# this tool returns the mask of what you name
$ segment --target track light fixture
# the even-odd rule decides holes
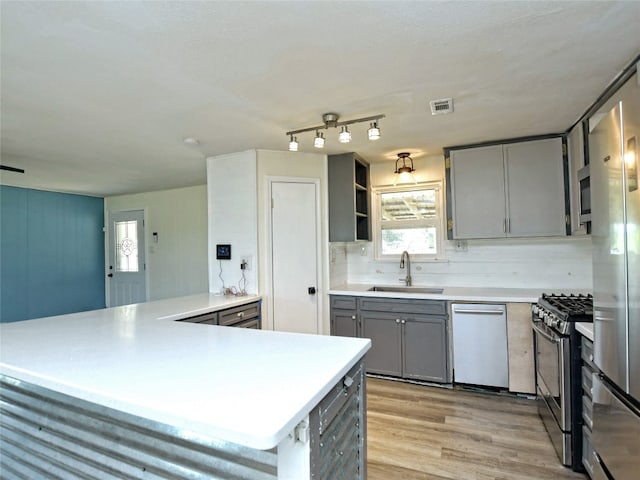
[[[347,143],[351,141],[351,133],[346,126],[357,123],[370,122],[370,127],[367,131],[369,140],[376,140],[380,138],[380,130],[378,125],[378,121],[386,116],[382,114],[345,121],[338,121],[339,115],[335,113],[326,113],[322,115],[323,125],[300,129],[287,132],[285,133],[290,137],[289,148],[290,151],[298,151],[298,146],[297,137],[293,136],[297,134],[306,132],[315,131],[316,135],[314,139],[314,147],[319,148],[323,148],[325,144],[325,140],[324,136],[319,130],[324,129],[342,127],[338,138],[341,143]]]
[[[395,173],[398,174],[407,173],[411,173],[415,171],[413,163],[413,159],[410,157],[410,153],[407,152],[397,153],[398,158],[396,161]],[[410,162],[410,166],[406,163],[408,158]],[[402,161],[402,165],[400,167],[399,162]]]

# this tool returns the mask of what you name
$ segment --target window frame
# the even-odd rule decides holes
[[[436,226],[436,254],[414,254],[410,252],[412,261],[423,262],[433,262],[445,260],[444,242],[445,224],[445,219],[443,197],[443,181],[439,181],[421,182],[413,183],[409,185],[398,185],[372,186],[372,205],[373,215],[372,230],[374,250],[374,259],[378,261],[398,262],[400,258],[401,254],[382,254],[382,219],[381,194],[388,193],[406,192],[424,190],[435,190],[435,198],[436,214],[435,218],[420,220],[409,220],[405,221],[404,225],[422,226]],[[399,224],[404,221],[398,221]]]

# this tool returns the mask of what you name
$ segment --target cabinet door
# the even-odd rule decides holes
[[[447,368],[447,342],[446,319],[436,317],[408,318],[403,325],[403,376],[407,378],[444,382],[448,381]]]
[[[342,310],[332,310],[331,317],[331,335],[337,336],[354,337],[358,337],[357,318],[356,311]]]
[[[507,237],[526,237],[566,235],[564,172],[562,149],[562,140],[558,138],[547,139],[503,145],[506,168],[508,208],[508,220]]]
[[[362,313],[362,337],[371,339],[372,346],[366,357],[367,372],[397,376],[400,376],[402,372],[401,355],[401,326],[400,319],[395,317],[384,314],[372,313]]]
[[[455,239],[478,238],[492,238],[505,236],[505,191],[503,154],[501,145],[450,151],[453,230],[453,235]]]

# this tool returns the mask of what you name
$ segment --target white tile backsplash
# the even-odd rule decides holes
[[[467,252],[456,252],[454,241],[445,241],[446,260],[435,262],[412,262],[412,276],[414,285],[436,286],[518,288],[541,288],[550,290],[592,289],[592,249],[590,236],[564,238],[469,240]],[[335,286],[344,283],[356,283],[401,284],[400,278],[405,276],[406,272],[399,270],[399,262],[379,261],[373,260],[373,245],[369,242],[357,242],[348,244],[331,243],[331,285]]]

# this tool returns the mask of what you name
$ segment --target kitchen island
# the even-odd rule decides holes
[[[152,302],[128,308],[120,307],[0,325],[0,372],[2,379],[2,478],[56,476],[67,478],[123,476],[133,478],[265,478],[304,479],[331,466],[335,460],[351,462],[339,468],[351,468],[360,479],[365,476],[364,401],[364,377],[363,358],[370,345],[370,340],[231,328],[173,321],[203,309],[182,299],[182,314],[171,308],[164,311]],[[349,450],[339,445],[323,450],[322,434],[328,434],[334,425],[341,425],[356,440],[347,442]]]

